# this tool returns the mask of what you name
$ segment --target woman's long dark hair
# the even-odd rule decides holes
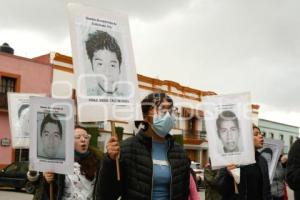
[[[77,162],[81,165],[80,170],[81,174],[85,176],[89,181],[92,181],[94,178],[96,174],[97,168],[97,162],[98,162],[95,156],[91,153],[84,159]]]

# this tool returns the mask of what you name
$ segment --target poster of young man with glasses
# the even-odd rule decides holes
[[[64,99],[56,99],[45,97],[30,97],[30,106],[31,110],[30,115],[30,129],[31,133],[30,154],[30,163],[32,167],[32,170],[39,171],[48,171],[64,174],[69,174],[73,172],[74,150],[74,126],[73,101]]]
[[[254,153],[252,122],[251,117],[252,115],[250,99],[250,93],[241,93],[243,94],[223,95],[207,96],[203,98],[203,103],[205,122],[207,134],[209,150],[209,156],[210,156],[213,168],[219,168],[233,163],[237,165],[241,165],[253,163],[255,162]]]

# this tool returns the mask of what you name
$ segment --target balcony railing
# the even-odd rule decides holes
[[[8,107],[7,97],[7,93],[0,93],[0,109],[7,109]]]
[[[191,139],[205,139],[206,137],[206,131],[192,131],[194,132],[187,130],[183,130],[183,132],[184,138]]]

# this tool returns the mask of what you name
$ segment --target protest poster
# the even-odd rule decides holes
[[[9,92],[8,95],[8,104],[9,120],[12,143],[13,148],[29,148],[30,139],[29,120],[30,120],[29,115],[30,112],[29,101],[30,96],[45,96],[45,94],[23,93],[17,93]]]
[[[252,124],[251,115],[252,113],[249,93],[240,93],[242,94],[221,95],[207,96],[203,97],[203,104],[205,123],[207,134],[209,150],[209,155],[214,169],[223,167],[230,164],[243,165],[255,163]]]
[[[139,102],[137,78],[129,27],[128,16],[122,13],[105,10],[102,10],[73,3],[69,3],[68,8],[73,60],[77,89],[78,116],[79,122],[105,121],[107,120],[130,121],[142,119]]]
[[[262,156],[266,159],[268,166],[270,182],[272,183],[275,172],[279,158],[282,153],[283,147],[283,141],[279,140],[269,139],[271,138],[265,138],[263,147],[260,151],[261,155]]]
[[[74,107],[73,100],[65,99],[56,99],[45,97],[30,97],[30,129],[31,133],[30,154],[30,162],[32,170],[41,171],[50,171],[55,173],[68,174],[73,173],[74,153],[74,115],[73,111]]]

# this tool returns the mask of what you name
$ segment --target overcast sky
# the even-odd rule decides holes
[[[137,72],[144,75],[165,80],[173,80],[183,85],[202,90],[208,90],[223,94],[251,91],[252,102],[261,105],[259,118],[300,126],[300,36],[300,1],[296,0],[158,0],[75,0],[71,2],[83,2],[88,5],[125,12],[129,15],[130,26],[136,63]],[[23,0],[0,0],[2,7],[0,14],[0,43],[7,42],[15,49],[15,54],[26,57],[34,57],[54,51],[71,56],[71,49],[65,1],[59,0]]]

